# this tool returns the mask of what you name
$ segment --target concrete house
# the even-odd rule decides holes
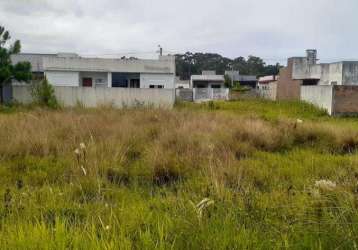
[[[225,80],[224,75],[217,75],[215,71],[203,71],[201,75],[191,75],[190,86],[193,90],[193,97],[194,101],[199,101],[214,100],[218,99],[227,100],[229,97],[229,90],[225,86]]]
[[[160,56],[155,60],[131,59],[91,58],[84,57],[71,53],[60,53],[58,54],[20,54],[12,56],[12,62],[27,61],[31,63],[34,76],[38,79],[47,78],[49,83],[53,85],[57,96],[65,105],[73,105],[77,100],[89,104],[88,106],[96,106],[100,103],[113,103],[117,106],[125,105],[135,102],[155,103],[160,104],[164,99],[165,103],[169,100],[174,103],[175,95],[174,91],[175,87],[175,56]],[[21,99],[23,94],[16,90],[20,89],[15,82],[13,87],[14,91],[14,98]],[[161,89],[164,91],[146,91],[146,89]]]
[[[56,86],[86,87],[131,88],[159,88],[174,89],[175,67],[175,58],[172,56],[160,56],[158,60],[126,59],[90,58],[78,56],[80,55],[69,53],[60,53],[58,54],[20,54],[12,56],[12,62],[27,61],[31,63],[33,72],[37,77],[46,76],[50,83]]]
[[[334,115],[358,113],[358,61],[344,61],[329,63],[317,63],[317,50],[306,50],[306,57],[292,57],[288,59],[287,67],[280,70],[280,77],[277,83],[277,91],[276,95],[278,100],[291,99],[304,100],[324,109],[330,114]]]

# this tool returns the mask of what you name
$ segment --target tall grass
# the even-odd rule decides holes
[[[0,193],[2,197],[0,205],[0,245],[2,249],[208,249],[276,249],[280,248],[353,249],[357,247],[358,219],[357,207],[358,177],[358,133],[354,119],[339,121],[329,118],[311,107],[297,103],[272,104],[265,102],[242,101],[193,106],[183,105],[172,110],[164,110],[147,108],[116,110],[110,108],[94,109],[68,109],[52,111],[42,109],[22,110],[0,115]],[[337,185],[333,190],[321,190],[315,184],[318,180],[328,180]],[[266,105],[270,105],[270,116],[266,111]]]

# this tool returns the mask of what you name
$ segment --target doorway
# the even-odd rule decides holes
[[[82,81],[82,86],[85,87],[92,87],[93,82],[92,84],[92,78],[83,78]]]

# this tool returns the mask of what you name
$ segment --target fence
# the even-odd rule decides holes
[[[225,88],[194,88],[193,91],[193,97],[194,101],[207,100],[228,100],[229,98],[229,89]]]
[[[109,105],[120,108],[128,106],[149,105],[157,107],[173,107],[175,100],[175,92],[171,89],[144,89],[136,88],[138,89],[122,88],[97,88],[75,87],[63,87],[55,86],[54,89],[56,97],[61,104],[66,107],[72,107],[80,104],[86,107],[96,107],[105,105]],[[33,102],[33,98],[31,94],[31,88],[28,86],[18,86],[13,86],[13,99],[18,102],[26,104]]]

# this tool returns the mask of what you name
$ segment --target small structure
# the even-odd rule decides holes
[[[219,100],[228,100],[229,96],[229,89],[225,87],[225,80],[224,75],[217,75],[215,71],[203,71],[201,75],[192,75],[191,78],[190,85],[193,90],[193,101]]]
[[[279,76],[275,75],[272,75],[268,76],[264,76],[259,78],[258,82],[257,91],[259,96],[266,99],[272,100],[276,100],[277,94],[277,82],[279,78]]]
[[[239,82],[240,84],[240,86],[244,86],[249,87],[253,89],[255,89],[257,85],[257,77],[254,75],[241,75],[239,71],[225,71],[225,75],[228,75],[233,81],[234,82]]]

